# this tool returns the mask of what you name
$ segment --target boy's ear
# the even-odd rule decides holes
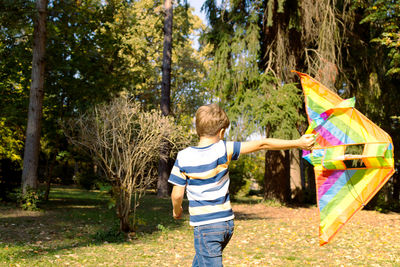
[[[220,140],[224,139],[225,132],[225,128],[222,128],[219,132],[219,139],[222,139]]]

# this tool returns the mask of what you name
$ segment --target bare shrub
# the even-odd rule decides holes
[[[179,126],[175,125],[172,119],[161,115],[158,111],[145,112],[141,108],[139,103],[130,100],[126,97],[115,98],[111,103],[98,106],[91,112],[85,113],[68,125],[67,135],[71,142],[89,151],[97,163],[103,170],[112,183],[114,195],[116,202],[117,214],[120,220],[120,230],[124,232],[134,231],[136,212],[140,199],[144,194],[147,188],[156,181],[160,147],[162,142],[169,141],[171,148],[171,153],[188,144],[189,138]],[[129,218],[133,214],[133,220]]]

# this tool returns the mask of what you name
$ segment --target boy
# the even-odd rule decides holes
[[[265,149],[274,150],[288,149],[292,148],[311,149],[314,143],[314,135],[305,135],[297,140],[265,139],[257,141],[241,142],[227,142],[222,140],[230,122],[226,114],[216,103],[199,107],[196,113],[196,130],[200,139],[197,147],[189,147],[179,152],[168,182],[174,184],[171,196],[173,207],[173,218],[178,219],[182,217],[182,202],[185,190],[189,201],[190,225],[194,227],[194,245],[196,253],[193,260],[192,266],[222,266],[222,252],[232,236],[234,226],[233,221],[234,215],[231,208],[228,189],[229,183],[228,166],[231,160],[237,160],[240,154],[245,154]]]

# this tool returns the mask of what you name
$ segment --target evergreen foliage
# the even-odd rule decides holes
[[[370,41],[386,48],[386,53],[389,59],[388,69],[386,75],[400,75],[400,1],[396,0],[389,1],[379,0],[374,2],[366,8],[366,17],[360,23],[370,23],[378,26],[375,33],[375,37]]]
[[[255,2],[247,7],[243,1],[232,2],[222,14],[232,19],[225,23],[231,31],[217,34],[211,30],[206,36],[211,43],[220,37],[220,43],[216,45],[214,60],[207,83],[208,87],[214,92],[214,96],[225,106],[232,123],[229,133],[235,140],[245,139],[255,132],[262,135],[285,138],[297,137],[296,124],[302,121],[298,111],[302,104],[298,88],[294,86],[280,82],[270,74],[259,68],[260,54],[260,45],[259,14],[260,2]],[[214,5],[208,8],[210,16],[213,11]],[[220,20],[216,22],[210,21],[219,25],[224,22]]]
[[[315,77],[328,87],[339,92],[344,97],[356,96],[358,109],[391,134],[395,142],[399,138],[397,113],[395,96],[399,95],[397,74],[398,60],[398,1],[354,1],[342,0],[324,1],[306,0],[224,1],[219,5],[217,1],[207,0],[203,7],[207,14],[210,26],[203,38],[203,44],[208,43],[215,47],[212,54],[214,60],[207,84],[214,94],[215,100],[223,103],[232,119],[231,137],[237,139],[246,138],[256,131],[269,136],[288,138],[296,137],[305,129],[305,120],[300,91],[291,87],[294,80],[289,70],[295,69],[309,74]]]

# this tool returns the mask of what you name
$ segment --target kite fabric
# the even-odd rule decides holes
[[[306,74],[296,72],[300,77],[305,99],[305,104],[309,125],[306,133],[316,135],[316,141],[312,151],[303,151],[303,157],[314,166],[317,200],[320,216],[319,237],[321,246],[329,242],[335,235],[352,217],[358,211],[363,208],[388,180],[394,172],[393,145],[391,137],[356,109],[354,108],[355,98],[344,100],[335,93],[317,81]]]

